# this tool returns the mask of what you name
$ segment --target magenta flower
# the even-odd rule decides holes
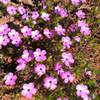
[[[65,53],[62,53],[62,61],[65,65],[70,67],[71,65],[72,63],[73,65],[74,61],[72,54],[67,52],[63,52]]]
[[[68,16],[67,11],[66,9],[65,11],[65,9],[58,6],[56,7],[55,8],[55,13],[59,14],[62,18],[64,18]]]
[[[10,27],[9,29],[8,24],[4,24],[0,25],[0,35],[7,35],[10,30]]]
[[[81,30],[80,30],[82,34],[86,35],[90,35],[91,33],[91,31],[88,25],[85,21],[81,20],[81,22],[79,19],[78,24],[78,28],[79,26]]]
[[[72,44],[71,40],[67,35],[66,37],[62,37],[62,42],[64,47],[66,48],[70,48]]]
[[[68,83],[68,82],[72,83],[74,80],[74,76],[68,71],[66,72],[62,72],[60,75],[62,80],[63,78],[64,82],[64,83]]]
[[[34,70],[36,74],[40,77],[44,74],[46,73],[46,66],[43,64],[39,64],[38,62],[35,66]]]
[[[88,27],[88,24],[83,20],[79,20],[78,23],[78,27],[82,27],[83,26]]]
[[[7,35],[3,35],[5,36],[1,35],[0,38],[0,46],[3,46],[1,45],[6,46],[9,42],[10,44],[10,40]]]
[[[37,11],[33,11],[32,14],[32,19],[36,20],[39,16],[39,13]]]
[[[13,29],[8,33],[8,35],[12,41],[14,39],[17,37],[19,37],[19,33],[14,29]]]
[[[53,35],[53,31],[52,33],[49,29],[45,28],[47,29],[44,29],[44,33],[43,33],[47,38],[51,38]]]
[[[55,100],[68,100],[68,98],[64,97],[66,98],[62,99],[63,98],[59,97]]]
[[[32,35],[30,36],[34,39],[33,40],[37,41],[42,39],[43,38],[39,31],[38,30],[34,30],[33,32],[32,30]]]
[[[76,12],[76,15],[79,17],[77,18],[83,19],[81,18],[85,18],[85,13],[81,10],[80,10]]]
[[[19,71],[24,70],[26,66],[26,64],[24,63],[20,63],[22,64],[17,65],[16,70]]]
[[[0,0],[0,2],[1,2],[6,5],[7,4],[11,2],[11,0]]]
[[[45,21],[49,21],[50,19],[50,14],[46,13],[47,12],[42,12],[41,18]]]
[[[74,39],[75,40],[78,42],[82,41],[81,40],[80,36],[75,36]]]
[[[44,80],[44,84],[43,84],[46,89],[48,89],[52,90],[56,89],[57,85],[57,79],[51,76],[47,76]]]
[[[23,59],[27,62],[31,62],[29,61],[33,60],[34,57],[33,52],[32,50],[24,50],[22,55],[22,59]]]
[[[9,72],[4,78],[6,86],[7,85],[12,85],[10,86],[17,84],[15,83],[17,79],[17,78],[18,77],[11,72]]]
[[[79,0],[83,3],[86,3],[86,0]]]
[[[88,94],[89,96],[89,91],[87,86],[82,84],[80,84],[76,86],[77,92],[76,91],[77,96],[83,98],[83,100],[89,100]]]
[[[80,32],[81,30],[81,34],[82,33],[85,35],[90,35],[91,33],[91,31],[89,27],[82,26]]]
[[[47,60],[46,59],[46,51],[44,50],[42,50],[39,48],[38,47],[34,53],[35,60],[39,62]]]
[[[55,66],[54,70],[58,73],[58,75],[63,72],[64,72],[64,71],[61,64],[60,63],[56,63]]]
[[[18,12],[17,11],[16,7],[12,6],[7,6],[7,12],[12,15],[14,15]]]
[[[21,28],[21,31],[25,37],[30,36],[31,36],[32,32],[32,29],[27,26],[23,26],[25,27]]]
[[[21,94],[27,98],[31,99],[33,95],[35,95],[37,91],[37,90],[34,85],[34,83],[27,83],[29,84],[25,84],[23,85],[23,89],[21,93]]]
[[[22,19],[28,21],[30,16],[29,15],[27,11],[24,15],[23,13]]]
[[[18,60],[17,58],[17,63],[21,64],[24,63],[22,64],[26,63],[24,64],[28,63],[24,60],[26,59],[20,58]]]
[[[22,15],[26,13],[26,9],[22,6],[19,6],[17,10],[18,10],[18,12]]]
[[[56,31],[58,35],[65,35],[65,31],[66,31],[62,26],[58,24],[55,28],[55,32]]]
[[[71,24],[69,28],[70,28],[71,32],[75,32],[78,28],[77,24]]]
[[[15,37],[11,42],[13,45],[18,46],[20,46],[18,45],[22,43],[22,41],[20,37]]]
[[[80,0],[71,0],[72,4],[78,6],[80,4]]]

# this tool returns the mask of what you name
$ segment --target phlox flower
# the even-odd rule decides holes
[[[30,36],[31,36],[32,32],[32,29],[27,26],[23,26],[25,27],[21,28],[21,31],[25,37]]]
[[[45,21],[49,21],[50,19],[50,14],[46,13],[47,12],[42,12],[41,18]]]
[[[72,74],[68,71],[66,72],[62,72],[60,75],[62,80],[63,78],[64,82],[64,83],[68,83],[68,82],[72,83],[74,81],[74,77],[73,74]]]
[[[32,35],[31,36],[33,40],[37,41],[42,39],[43,38],[39,31],[38,30],[34,30],[33,32],[32,30]]]
[[[1,24],[0,27],[0,35],[7,35],[10,30],[10,29],[8,25],[9,24]]]
[[[58,74],[58,75],[63,72],[64,72],[64,71],[61,64],[58,62],[57,64],[56,62],[54,69]]]
[[[55,12],[61,16],[63,18],[67,17],[68,16],[67,11],[67,10],[58,6],[55,7]]]
[[[22,15],[26,13],[26,9],[22,6],[19,6],[17,10],[18,10],[18,12]]]
[[[74,39],[75,40],[78,42],[82,41],[81,40],[81,37],[79,36],[75,36]]]
[[[9,42],[10,44],[10,40],[7,35],[0,35],[0,45],[2,46],[6,46]]]
[[[76,12],[76,15],[79,17],[77,18],[83,19],[81,18],[85,18],[85,13],[81,10],[80,10]]]
[[[79,31],[83,34],[86,35],[90,35],[91,33],[91,31],[87,23],[83,20],[79,20],[78,23],[78,28],[79,26],[81,30]]]
[[[0,2],[1,2],[6,5],[7,4],[11,2],[11,0],[0,0]]]
[[[65,28],[64,28],[59,24],[55,27],[55,31],[56,31],[58,35],[65,35],[65,30],[66,32]]]
[[[5,82],[6,85],[11,85],[11,86],[16,84],[17,76],[15,75],[11,72],[10,71],[7,75],[6,74],[4,78]]]
[[[48,29],[47,28],[43,30],[45,31],[43,33],[47,38],[51,38],[53,36],[53,32],[52,32]]]
[[[80,4],[80,0],[71,0],[72,4],[78,6]]]
[[[39,15],[38,11],[33,11],[32,14],[32,19],[36,20],[39,16]]]
[[[16,70],[19,71],[24,70],[26,66],[26,64],[24,63],[20,63],[22,64],[17,65]]]
[[[64,99],[63,99],[60,97],[59,97],[55,100],[68,100],[68,98],[64,97]]]
[[[17,8],[13,6],[7,6],[7,12],[12,15],[15,15],[17,12]]]
[[[28,50],[26,49],[23,51],[22,58],[23,59],[27,62],[31,62],[29,61],[33,60],[34,57],[33,52],[32,50]]]
[[[46,59],[46,53],[48,53],[44,50],[42,50],[39,48],[38,47],[34,53],[35,60],[39,62],[47,60]]]
[[[37,91],[37,90],[34,85],[34,83],[27,83],[29,84],[24,84],[23,87],[23,91],[22,89],[21,94],[27,98],[31,99],[33,95],[35,95]]]
[[[89,100],[88,94],[89,96],[89,91],[87,86],[83,84],[78,84],[76,87],[77,93],[76,91],[77,96],[78,96],[82,98],[84,99],[82,100]]]
[[[46,66],[43,64],[37,63],[35,66],[34,70],[36,74],[40,77],[44,74],[46,73]]]
[[[78,28],[77,24],[71,24],[69,28],[71,31],[71,32],[75,32]]]
[[[57,85],[57,79],[51,76],[47,76],[44,80],[44,83],[43,84],[46,89],[48,89],[52,90],[56,89]]]
[[[63,52],[65,53],[62,53],[62,61],[65,65],[70,67],[71,65],[72,63],[73,65],[74,61],[72,54],[67,52]]]
[[[64,47],[66,48],[70,48],[72,44],[70,37],[66,36],[67,37],[62,37],[62,42]]]

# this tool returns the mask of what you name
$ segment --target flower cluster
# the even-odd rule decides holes
[[[73,8],[73,7],[62,6],[62,3],[57,2],[55,3],[56,0],[50,4],[56,5],[53,7],[48,7],[47,3],[45,3],[49,1],[44,0],[36,1],[32,7],[27,4],[21,3],[22,4],[19,3],[15,6],[12,2],[14,1],[10,0],[0,0],[0,4],[5,7],[5,12],[7,12],[6,16],[7,15],[14,19],[14,21],[8,21],[8,22],[4,24],[0,24],[0,50],[6,50],[5,48],[11,47],[14,51],[13,54],[17,51],[18,52],[14,55],[7,53],[13,57],[12,61],[14,62],[15,66],[13,71],[9,71],[9,73],[8,74],[4,76],[4,81],[6,85],[8,85],[12,86],[17,84],[17,82],[20,86],[19,79],[23,84],[23,79],[22,79],[20,79],[19,75],[24,73],[24,75],[27,71],[29,75],[26,75],[30,78],[25,81],[25,82],[21,88],[22,89],[21,94],[23,96],[30,99],[34,96],[41,87],[45,89],[45,91],[54,91],[58,88],[57,87],[60,82],[60,80],[62,80],[62,84],[74,85],[72,84],[75,83],[77,92],[76,93],[77,96],[82,98],[84,100],[89,100],[89,91],[86,85],[80,84],[76,85],[75,80],[76,77],[73,69],[76,61],[74,51],[72,47],[77,44],[80,44],[80,41],[82,41],[84,36],[90,36],[91,34],[91,29],[90,29],[86,19],[87,17],[85,10],[81,9],[79,9],[75,10],[78,6],[88,2],[85,0],[70,0],[72,5],[70,6],[75,6],[74,9]],[[62,100],[62,97],[58,97],[57,100]],[[63,100],[69,100],[66,96]],[[41,82],[38,87],[38,82]],[[70,9],[73,9],[73,11],[70,11]],[[22,75],[22,78],[25,76],[23,75]],[[75,19],[75,21],[72,20]]]

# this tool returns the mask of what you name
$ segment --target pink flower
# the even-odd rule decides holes
[[[7,12],[12,15],[14,15],[18,12],[17,11],[16,7],[12,6],[7,6]]]
[[[14,29],[13,29],[8,33],[8,35],[12,41],[14,39],[17,37],[19,37],[19,33]]]
[[[26,9],[22,6],[19,6],[18,8],[18,12],[22,15],[26,13]]]
[[[26,64],[24,63],[20,63],[22,64],[17,65],[16,70],[19,71],[24,70],[26,66]]]
[[[44,64],[40,64],[38,63],[36,64],[34,69],[36,74],[40,77],[44,74],[46,73],[46,66]]]
[[[62,53],[62,61],[65,65],[70,67],[71,65],[72,63],[73,65],[74,61],[72,54],[67,52],[63,52],[65,53]]]
[[[32,35],[30,36],[34,39],[33,40],[37,41],[42,39],[43,38],[39,31],[38,30],[34,30],[33,32],[32,30]]]
[[[7,85],[12,85],[10,86],[17,84],[15,83],[17,79],[17,78],[18,77],[11,72],[9,72],[4,78],[6,86]]]
[[[72,83],[74,80],[74,76],[68,71],[66,72],[62,72],[60,75],[62,80],[63,78],[64,82],[64,83],[68,83],[68,82]]]
[[[90,35],[91,33],[91,31],[87,23],[83,20],[79,20],[78,23],[78,28],[79,26],[81,30],[80,30],[82,34],[86,35]]]
[[[56,89],[57,85],[57,79],[51,76],[47,76],[44,80],[44,84],[43,84],[46,89],[48,89],[52,90]]]
[[[57,100],[68,100],[68,98],[64,97],[66,98],[62,99],[61,97],[58,97]]]
[[[27,26],[23,26],[25,27],[21,28],[21,31],[25,37],[30,36],[31,36],[32,30],[32,29]]]
[[[10,44],[10,40],[7,35],[0,35],[0,46],[6,46],[9,42]]]
[[[67,17],[68,16],[67,11],[67,10],[58,6],[56,7],[55,8],[55,12],[58,14],[63,18]]]
[[[32,19],[34,19],[34,20],[38,18],[39,17],[39,13],[37,11],[33,11],[32,14]]]
[[[84,99],[82,100],[89,100],[88,94],[89,96],[89,91],[87,86],[82,84],[80,84],[76,86],[77,92],[76,91],[77,96],[81,97],[82,98]]]
[[[66,31],[62,26],[58,24],[55,28],[55,32],[56,31],[58,35],[65,35],[65,31]]]
[[[71,40],[67,35],[66,37],[62,37],[62,42],[64,47],[67,48],[65,47],[70,48],[72,44]]]
[[[11,2],[11,0],[0,0],[0,2],[1,2],[6,5],[7,4]]]
[[[35,88],[33,83],[27,83],[29,84],[25,84],[23,85],[23,89],[21,93],[21,94],[27,98],[31,99],[33,95],[35,95],[37,91],[37,89]]]
[[[80,4],[80,0],[71,0],[72,4],[78,6]]]
[[[85,18],[85,13],[81,10],[80,10],[76,12],[76,14],[81,20],[81,18]]]
[[[60,63],[56,63],[55,66],[54,70],[58,73],[58,75],[63,72],[64,72],[64,71],[61,64]]]
[[[78,36],[75,36],[74,39],[75,40],[78,42],[82,41],[80,40],[82,39]]]
[[[34,53],[35,60],[39,62],[41,61],[45,61],[46,59],[46,51],[44,50],[42,50],[39,48],[38,47]]]
[[[46,13],[47,12],[42,12],[41,18],[45,21],[49,21],[50,19],[50,14]]]
[[[22,58],[23,59],[27,62],[31,62],[29,61],[33,60],[34,57],[33,52],[32,50],[27,50],[27,49],[23,51]]]
[[[45,28],[47,29],[44,29],[44,33],[43,33],[47,38],[51,38],[53,35],[53,31],[52,33],[49,29]]]

